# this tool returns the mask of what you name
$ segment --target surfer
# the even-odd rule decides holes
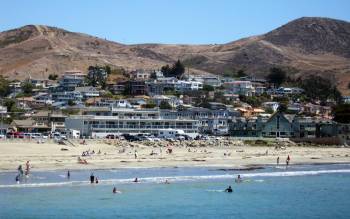
[[[95,175],[94,177],[93,173],[92,172],[90,176],[90,180],[91,184],[93,184],[95,180]]]
[[[135,178],[133,182],[135,183],[139,182],[138,179],[139,178]]]
[[[15,179],[17,184],[21,183],[20,182],[20,174],[18,174]]]
[[[240,175],[239,174],[235,180],[236,183],[241,183],[243,181]]]
[[[113,193],[116,194],[117,193],[121,193],[121,191],[117,190],[115,186],[113,189]]]
[[[95,182],[97,185],[99,182],[97,176]]]
[[[226,190],[225,188],[225,192],[232,193],[233,191],[232,187],[230,185]]]
[[[170,183],[167,178],[164,183],[165,184],[170,184]]]

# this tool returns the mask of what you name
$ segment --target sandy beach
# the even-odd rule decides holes
[[[280,148],[275,148],[275,146],[249,146],[240,141],[220,141],[210,142],[206,141],[180,142],[171,143],[167,142],[129,142],[118,140],[87,140],[85,145],[82,145],[80,141],[76,140],[72,142],[74,144],[60,145],[50,140],[39,144],[34,140],[0,140],[0,171],[15,171],[19,165],[23,165],[29,160],[32,167],[32,171],[47,170],[70,169],[97,169],[120,168],[146,168],[151,167],[210,166],[233,168],[243,168],[256,165],[263,165],[276,164],[277,157],[280,157],[280,165],[285,165],[286,158],[289,154],[291,158],[290,164],[327,163],[350,163],[350,148],[341,147],[303,146],[293,146],[287,145]],[[78,163],[78,156],[87,161],[87,165]],[[88,151],[95,154],[81,157],[82,153]],[[166,153],[167,146],[172,148],[172,153]],[[136,150],[137,158],[135,158],[135,152]]]

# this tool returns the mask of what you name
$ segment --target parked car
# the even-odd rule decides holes
[[[113,134],[109,134],[105,137],[108,139],[115,139],[115,136]]]
[[[123,136],[125,140],[133,142],[131,141],[139,141],[139,138],[137,136],[129,134],[125,134],[121,135]]]

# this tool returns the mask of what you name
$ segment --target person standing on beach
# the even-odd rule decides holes
[[[281,158],[277,157],[277,167],[279,164],[279,159]]]
[[[136,160],[138,157],[137,150],[135,150],[135,154],[134,155]]]
[[[29,173],[30,166],[29,159],[26,163],[26,168],[25,175],[28,175]]]
[[[289,166],[290,158],[290,156],[288,154],[286,161],[286,166]]]

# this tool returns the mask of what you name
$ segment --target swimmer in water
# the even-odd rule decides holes
[[[70,179],[70,171],[68,169],[67,175],[67,179]]]
[[[233,191],[232,187],[230,185],[226,190],[225,188],[225,192],[232,193]]]
[[[97,185],[99,182],[97,176],[95,182]]]
[[[240,175],[238,175],[236,180],[235,178],[235,182],[238,183],[239,183],[243,181]]]
[[[165,184],[170,184],[170,182],[166,179],[164,183]]]
[[[139,182],[138,179],[139,178],[135,178],[133,182],[135,183]]]
[[[115,186],[113,189],[113,192],[114,194],[119,193],[120,195],[121,191],[117,190]]]
[[[21,183],[20,182],[20,175],[18,174],[15,179],[17,184]]]
[[[95,180],[95,176],[94,178],[93,172],[92,174],[91,172],[90,179],[91,184],[93,184]]]

